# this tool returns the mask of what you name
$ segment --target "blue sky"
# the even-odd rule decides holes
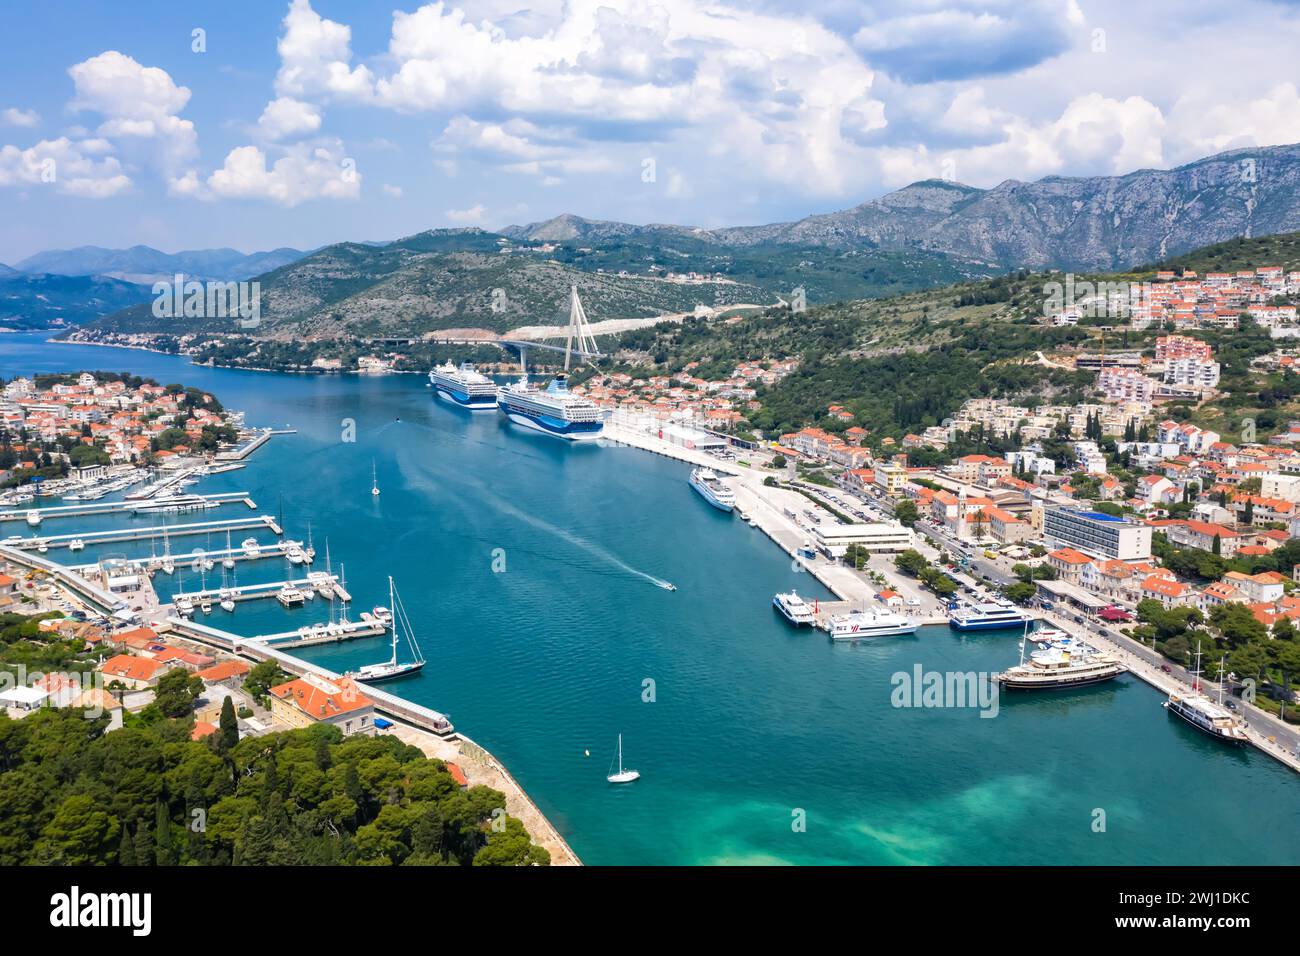
[[[11,262],[45,248],[145,243],[167,250],[228,245],[248,251],[283,245],[310,247],[343,239],[388,239],[443,225],[499,226],[573,212],[590,217],[714,226],[775,221],[850,206],[918,179],[941,176],[980,186],[1050,175],[1094,175],[1173,165],[1231,147],[1300,142],[1300,102],[1292,66],[1300,38],[1300,10],[1279,0],[1122,3],[1085,0],[827,0],[823,2],[672,0],[467,0],[461,4],[350,0],[250,0],[113,3],[65,0],[9,9],[0,44],[0,261]]]

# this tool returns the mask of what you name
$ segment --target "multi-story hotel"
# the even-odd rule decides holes
[[[1044,516],[1044,535],[1053,547],[1069,547],[1100,557],[1127,561],[1147,559],[1151,555],[1152,527],[1104,513],[1060,508],[1048,508]]]

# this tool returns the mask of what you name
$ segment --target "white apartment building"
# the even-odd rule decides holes
[[[1217,361],[1207,361],[1192,357],[1169,360],[1166,365],[1164,380],[1166,384],[1184,385],[1204,389],[1213,389],[1219,384],[1221,368]]]
[[[1157,382],[1133,369],[1107,367],[1098,374],[1097,385],[1109,401],[1131,401],[1147,403],[1151,402],[1155,394]]]

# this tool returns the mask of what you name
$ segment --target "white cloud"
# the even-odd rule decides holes
[[[66,194],[91,198],[106,198],[128,189],[132,183],[115,156],[94,157],[102,153],[100,141],[75,142],[63,136],[54,140],[44,140],[25,150],[9,144],[0,148],[0,187],[36,185],[51,186]]]
[[[27,110],[11,107],[0,111],[0,120],[6,125],[18,127],[35,127],[40,121],[40,115],[34,110]]]
[[[321,17],[313,10],[308,0],[293,0],[283,23],[284,31],[277,44],[281,65],[276,78],[276,90],[279,95],[300,98],[315,96],[333,96],[343,99],[367,99],[372,92],[373,78],[366,66],[351,67],[351,31],[349,27]]]
[[[465,224],[481,223],[485,215],[485,208],[481,203],[464,210],[449,209],[444,213],[449,220],[456,223]]]
[[[286,97],[280,97],[268,103],[258,121],[259,130],[266,138],[274,140],[297,137],[313,133],[319,130],[322,122],[321,114],[312,104]]]
[[[70,105],[73,109],[97,112],[107,117],[97,130],[100,136],[122,141],[123,149],[132,149],[142,162],[156,162],[168,175],[183,168],[197,157],[197,134],[192,122],[177,115],[189,101],[191,94],[188,88],[175,84],[167,72],[157,67],[145,67],[129,56],[110,50],[72,66],[68,71],[75,84],[76,96]],[[133,141],[154,141],[132,147]]]
[[[1294,82],[1276,84],[1265,96],[1243,101],[1215,101],[1215,92],[1203,88],[1181,97],[1170,112],[1169,123],[1178,138],[1176,149],[1180,160],[1240,147],[1279,145],[1300,142],[1300,95]]]
[[[361,175],[352,161],[344,155],[341,142],[328,146],[299,144],[285,148],[281,157],[268,167],[266,154],[256,146],[244,146],[231,150],[222,166],[208,177],[206,185],[212,196],[224,198],[269,200],[289,208],[315,198],[354,199],[360,196]]]
[[[403,194],[403,190],[400,186],[384,183],[381,188],[386,195],[395,198],[401,198]]]

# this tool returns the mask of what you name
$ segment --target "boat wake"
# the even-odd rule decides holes
[[[675,586],[670,582],[634,567],[600,545],[579,536],[566,529],[554,525],[534,515],[517,508],[503,499],[498,498],[484,488],[483,493],[485,498],[501,511],[547,533],[552,534],[631,575],[642,579],[666,590],[675,590]]]
[[[517,507],[492,491],[489,485],[462,472],[433,467],[427,462],[402,456],[406,461],[399,460],[398,465],[413,488],[423,483],[415,476],[415,472],[423,472],[431,478],[435,476],[440,484],[459,484],[473,488],[477,496],[485,503],[517,520],[561,539],[623,573],[642,579],[664,590],[676,590],[676,586],[670,582],[632,566],[602,546]],[[404,422],[433,431],[438,430],[419,422]],[[535,457],[530,454],[520,457]]]

